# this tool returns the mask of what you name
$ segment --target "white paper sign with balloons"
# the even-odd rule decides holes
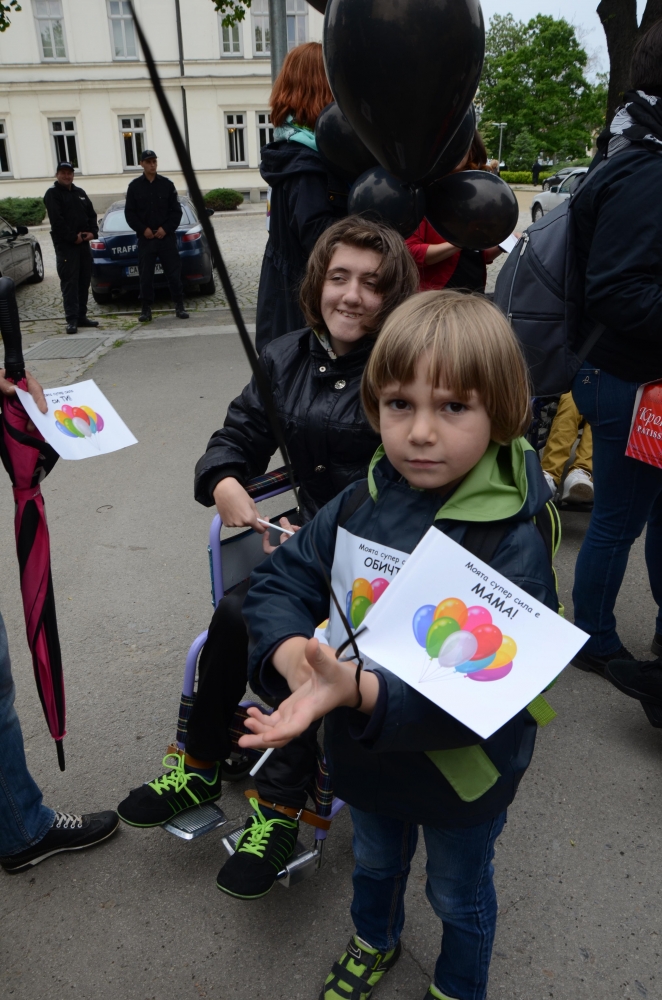
[[[87,380],[76,384],[43,390],[49,410],[43,415],[28,392],[17,388],[17,392],[26,412],[44,438],[58,453],[63,459],[77,460],[109,453],[137,443],[137,440],[106,397],[93,380]]]
[[[511,719],[548,686],[584,644],[589,637],[438,530],[432,526],[363,623],[366,628],[356,636],[360,651],[378,664],[382,665],[485,739]]]

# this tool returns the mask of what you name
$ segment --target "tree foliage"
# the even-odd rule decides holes
[[[509,166],[516,140],[525,134],[531,137],[534,151],[562,157],[583,156],[593,137],[605,124],[606,88],[604,80],[592,85],[586,78],[587,54],[578,41],[574,27],[565,20],[539,14],[527,23],[517,21],[510,15],[496,15],[491,19],[486,38],[486,60],[477,100],[481,131],[492,154],[498,150],[498,132],[493,123],[498,121],[507,123],[503,138],[503,157]]]
[[[241,3],[236,0],[212,0],[216,10],[223,15],[221,24],[225,27],[231,27],[237,24],[245,18],[246,11],[251,5],[251,0],[241,0]]]
[[[17,11],[21,11],[21,7],[18,0],[9,0],[9,3],[0,2],[0,32],[6,31],[10,26],[11,22],[8,15],[12,10]]]

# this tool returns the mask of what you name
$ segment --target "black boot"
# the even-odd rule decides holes
[[[189,319],[189,314],[185,310],[183,303],[181,301],[175,304],[175,310],[177,318],[184,319]]]
[[[652,661],[616,659],[611,661],[607,664],[605,676],[621,691],[627,695],[643,702],[651,702],[662,708],[662,657]]]
[[[99,322],[88,318],[87,316],[77,318],[77,323],[78,327],[99,327]]]
[[[138,318],[140,322],[150,322],[152,319],[152,314],[150,306],[147,304],[143,304],[140,316]]]
[[[586,672],[594,672],[603,677],[607,677],[606,668],[609,663],[615,660],[628,661],[634,661],[632,654],[622,645],[618,650],[613,653],[603,657],[592,655],[582,650],[573,658],[572,662],[574,666]]]
[[[77,334],[77,324],[74,322],[69,322],[68,320],[66,327],[66,334]]]

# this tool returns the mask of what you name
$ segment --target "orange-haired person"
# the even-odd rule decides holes
[[[273,87],[270,101],[275,140],[262,148],[260,169],[262,176],[271,188],[269,237],[263,260],[258,293],[256,325],[256,345],[259,352],[272,340],[286,333],[307,326],[297,301],[299,289],[309,255],[318,238],[333,222],[347,214],[347,184],[331,175],[317,152],[314,129],[318,115],[333,99],[325,73],[321,44],[312,42],[297,46],[288,53]]]

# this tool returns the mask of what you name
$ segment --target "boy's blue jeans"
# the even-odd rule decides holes
[[[624,381],[608,373],[585,364],[574,379],[572,392],[577,407],[591,426],[593,437],[594,510],[576,564],[573,598],[576,625],[592,636],[584,648],[591,655],[606,656],[618,650],[621,644],[616,629],[614,607],[624,576],[631,546],[647,525],[645,555],[652,595],[658,607],[656,633],[662,633],[662,469],[625,456],[638,383]]]
[[[453,1000],[484,1000],[497,916],[497,904],[493,878],[494,845],[506,821],[506,811],[479,826],[460,829],[443,829],[424,826],[423,831],[427,853],[427,898],[443,925],[442,948],[436,964],[434,982],[438,990]],[[353,876],[354,895],[351,912],[357,934],[368,944],[383,953],[392,949],[399,940],[405,920],[404,899],[407,880],[418,837],[418,825],[351,808],[354,829],[353,848],[356,864]]]
[[[21,728],[14,706],[15,689],[12,677],[7,638],[4,623],[0,615],[0,857],[7,857],[19,853],[41,840],[53,824],[54,812],[43,805],[41,792],[27,769]]]

